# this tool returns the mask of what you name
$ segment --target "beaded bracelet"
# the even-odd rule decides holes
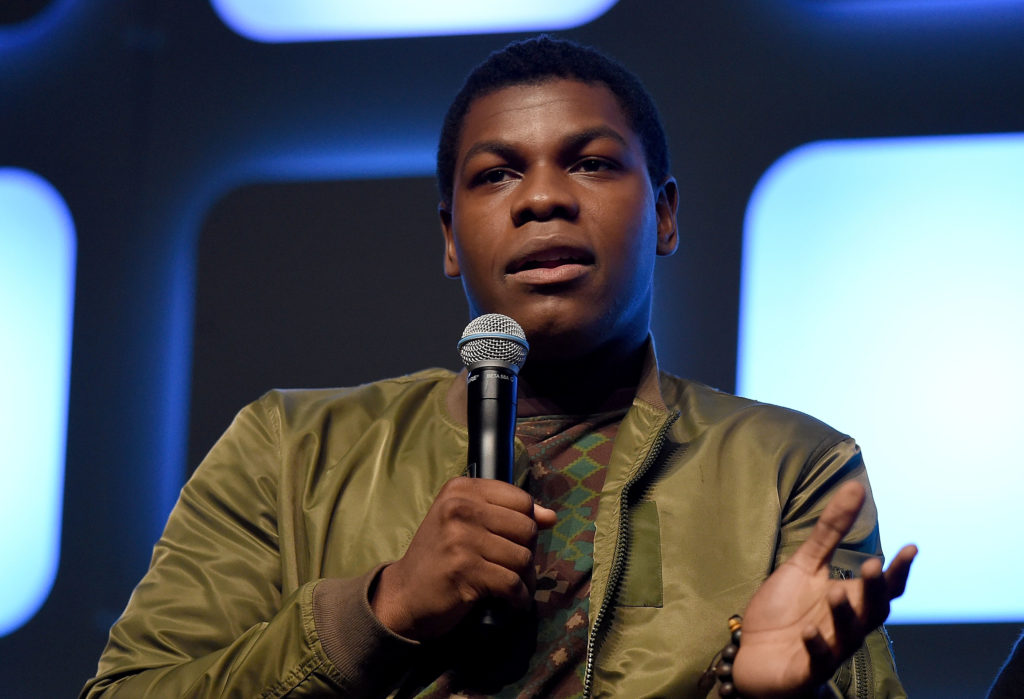
[[[742,633],[742,616],[734,615],[727,620],[730,632],[730,641],[712,660],[710,664],[699,680],[698,685],[702,690],[706,691],[712,687],[716,680],[719,684],[718,695],[723,698],[742,699],[735,687],[732,676],[733,664],[739,649]]]

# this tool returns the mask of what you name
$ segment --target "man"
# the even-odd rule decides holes
[[[422,696],[705,696],[715,688],[701,673],[729,638],[726,619],[746,609],[736,662],[718,664],[722,690],[749,696],[808,696],[837,687],[853,696],[902,696],[881,624],[905,582],[914,550],[904,550],[883,575],[873,504],[865,501],[866,475],[854,442],[806,416],[732,397],[658,372],[649,333],[654,259],[677,247],[677,186],[670,176],[663,133],[651,100],[634,76],[593,50],[545,38],[507,46],[474,71],[448,112],[437,157],[445,273],[463,281],[471,315],[502,312],[520,322],[532,346],[521,376],[515,485],[466,478],[465,377],[437,369],[352,389],[270,393],[243,411],[184,488],[148,572],[131,599],[83,696]],[[474,648],[474,611],[486,603],[518,609],[509,649]],[[519,654],[511,671],[491,656]]]

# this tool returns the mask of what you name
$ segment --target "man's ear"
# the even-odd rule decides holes
[[[656,198],[655,202],[658,228],[657,253],[663,256],[673,255],[678,246],[678,228],[677,219],[678,197],[678,189],[676,180],[669,175],[655,193]]]
[[[443,262],[445,275],[450,278],[458,278],[461,274],[457,257],[452,226],[452,215],[448,206],[445,202],[441,202],[438,206],[438,211],[442,232],[444,239],[444,258]]]

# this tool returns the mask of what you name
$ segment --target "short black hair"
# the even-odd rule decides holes
[[[614,94],[632,128],[639,137],[644,150],[649,177],[654,185],[660,185],[668,175],[669,161],[666,138],[654,101],[639,79],[619,62],[595,49],[567,40],[541,36],[513,43],[493,53],[472,71],[450,105],[443,124],[437,152],[437,183],[443,204],[451,205],[458,145],[464,118],[474,100],[509,86],[538,84],[554,79],[569,79],[591,84],[602,83]]]

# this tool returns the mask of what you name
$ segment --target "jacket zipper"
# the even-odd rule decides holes
[[[620,582],[626,566],[626,556],[629,539],[629,522],[627,508],[632,491],[652,467],[664,443],[668,431],[681,414],[677,412],[666,418],[655,438],[641,466],[622,488],[620,495],[619,525],[607,587],[588,640],[583,697],[588,699],[592,696],[594,665],[599,639],[606,626],[605,621],[612,603],[617,595]]]
[[[852,668],[854,677],[853,679],[858,699],[868,699],[872,691],[868,677],[868,661],[865,646],[861,645],[852,657]]]
[[[869,699],[873,692],[873,679],[871,675],[871,668],[870,659],[866,651],[866,640],[849,659],[851,679],[849,688],[855,694],[857,699]],[[847,580],[853,577],[853,572],[833,566],[829,576],[834,579]]]

